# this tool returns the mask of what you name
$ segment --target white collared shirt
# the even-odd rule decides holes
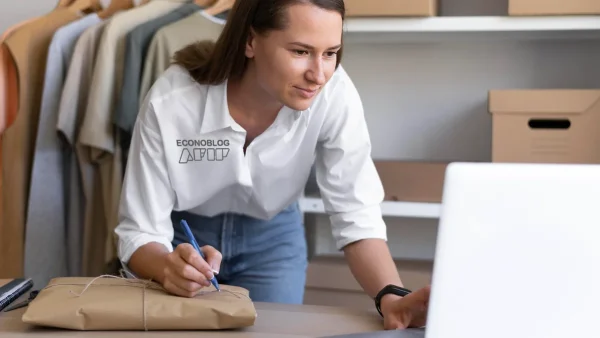
[[[330,216],[332,231],[338,250],[355,241],[368,238],[387,239],[380,204],[383,200],[383,187],[371,157],[371,145],[359,94],[345,70],[340,66],[307,111],[297,111],[284,107],[270,127],[252,141],[244,155],[245,130],[231,118],[227,105],[226,82],[218,86],[201,85],[194,81],[184,69],[174,64],[155,83],[146,97],[135,125],[121,197],[119,215],[119,224],[115,231],[119,238],[119,257],[126,265],[135,250],[150,242],[162,243],[172,252],[173,226],[170,217],[172,210],[184,210],[209,217],[227,212],[241,213],[259,219],[270,219],[302,196],[314,160],[318,183],[326,210]]]

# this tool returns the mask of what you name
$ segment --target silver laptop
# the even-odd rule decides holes
[[[442,211],[437,241],[428,321],[425,333],[425,338],[535,338],[600,337],[600,165],[467,163],[453,163],[447,169],[444,189]]]
[[[352,338],[366,337],[397,338],[411,337],[440,338],[531,338],[600,337],[600,165],[467,163],[454,163],[448,166],[446,173],[441,216],[437,241],[428,320],[425,330],[388,331],[338,336]]]

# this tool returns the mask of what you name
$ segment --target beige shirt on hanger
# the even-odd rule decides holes
[[[122,182],[123,169],[121,147],[118,132],[113,123],[113,115],[118,97],[116,95],[121,92],[122,77],[124,64],[126,35],[138,25],[163,15],[190,1],[184,0],[155,0],[146,4],[114,15],[106,26],[102,35],[91,85],[91,89],[79,140],[84,145],[90,148],[92,160],[99,165],[101,186],[107,221],[106,263],[117,260],[116,241],[114,234],[114,229],[118,223],[117,212]]]
[[[72,190],[68,202],[72,208],[78,208],[84,209],[82,243],[81,271],[84,276],[96,276],[102,274],[104,270],[106,231],[106,221],[100,186],[100,178],[97,166],[91,160],[89,148],[78,143],[77,139],[88,102],[89,93],[98,46],[106,21],[85,30],[76,43],[73,56],[68,70],[59,105],[57,129],[64,137],[69,147],[68,151],[76,154],[77,164],[77,170],[72,170],[70,178]]]
[[[53,34],[60,27],[81,17],[80,13],[63,8],[54,10],[48,14],[25,25],[9,36],[5,43],[14,58],[19,77],[19,98],[18,109],[15,121],[3,134],[2,150],[3,202],[3,226],[6,234],[11,239],[7,241],[8,247],[3,246],[3,252],[11,258],[11,271],[7,273],[13,276],[22,276],[23,270],[25,221],[27,206],[34,143],[39,111],[47,51]]]
[[[142,80],[139,101],[141,106],[151,86],[170,65],[175,52],[190,44],[204,40],[209,40],[216,41],[224,28],[225,21],[217,18],[211,17],[202,11],[198,11],[184,19],[171,24],[160,29],[153,38],[147,53]],[[139,112],[129,112],[137,115]]]
[[[14,121],[18,107],[18,82],[16,68],[13,58],[4,42],[9,36],[23,26],[37,19],[37,17],[26,20],[11,27],[4,32],[0,38],[0,136],[4,130]],[[0,192],[0,278],[10,277],[15,269],[9,251],[11,247],[11,234],[3,225],[3,208],[2,195]],[[0,169],[2,166],[2,138],[0,137]],[[0,191],[3,191],[2,176],[0,172]]]
[[[18,106],[18,84],[17,75],[13,58],[4,42],[6,39],[21,27],[38,19],[38,17],[26,20],[7,29],[0,37],[0,134],[11,124],[16,114],[16,110]]]

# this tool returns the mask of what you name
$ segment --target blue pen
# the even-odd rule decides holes
[[[197,251],[204,260],[206,260],[206,259],[194,237],[186,221],[181,219],[180,224],[181,224],[188,239],[192,245]],[[214,277],[210,280],[213,286],[220,292],[220,288],[218,283],[216,279],[216,277],[212,276]]]

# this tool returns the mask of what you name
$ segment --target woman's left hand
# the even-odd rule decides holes
[[[384,318],[384,328],[388,330],[421,327],[425,326],[426,322],[430,293],[430,286],[428,286],[417,290],[403,297],[401,297],[390,294],[385,295],[381,300],[380,308]]]

